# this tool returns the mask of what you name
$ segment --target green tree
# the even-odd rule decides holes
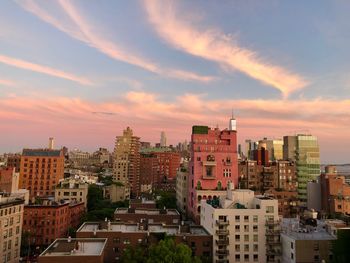
[[[159,209],[161,209],[164,207],[172,209],[176,209],[177,208],[176,201],[176,195],[175,193],[162,191],[163,192],[159,192],[159,194],[160,198],[156,201],[156,204]]]
[[[348,229],[339,229],[337,232],[337,240],[333,241],[333,258],[332,262],[335,263],[346,263],[350,262],[350,251],[349,247],[350,239],[350,230]]]
[[[202,262],[197,257],[193,258],[191,249],[187,245],[183,244],[176,244],[172,238],[166,238],[165,240],[161,240],[157,245],[153,245],[149,250],[149,254],[148,259],[144,262],[151,263],[193,263],[191,262],[198,263]]]
[[[146,250],[139,246],[138,246],[135,248],[130,246],[126,248],[126,249],[123,253],[121,260],[122,263],[144,263],[147,256],[146,254]]]
[[[93,210],[99,207],[100,203],[103,199],[103,193],[102,189],[98,186],[94,184],[90,184],[92,185],[89,185],[87,199],[87,207],[88,211]]]

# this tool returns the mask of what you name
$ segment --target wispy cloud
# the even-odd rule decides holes
[[[69,80],[84,85],[92,85],[91,81],[85,78],[77,76],[73,74],[66,72],[53,68],[46,66],[37,64],[23,60],[6,56],[0,54],[0,63],[1,63],[19,68],[36,72],[52,76]]]
[[[308,83],[302,76],[290,72],[284,68],[262,60],[255,51],[240,46],[231,38],[216,29],[209,29],[205,31],[199,30],[178,13],[173,2],[157,0],[144,2],[150,21],[158,34],[171,45],[190,54],[214,61],[218,62],[222,67],[238,70],[252,78],[256,79],[281,91],[284,97],[297,90],[304,88]]]
[[[12,87],[16,85],[16,83],[14,81],[6,79],[0,79],[0,86],[8,86]]]
[[[37,16],[44,21],[52,25],[61,31],[78,40],[81,41],[113,59],[137,66],[149,71],[163,76],[185,80],[204,82],[209,82],[215,79],[213,76],[205,76],[192,72],[178,69],[174,69],[162,67],[151,61],[139,55],[136,55],[106,38],[106,37],[97,32],[90,23],[77,9],[72,3],[72,1],[59,0],[58,2],[71,21],[57,19],[33,0],[27,0],[25,1],[17,1],[23,8]]]

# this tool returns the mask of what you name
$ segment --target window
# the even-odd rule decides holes
[[[274,207],[272,206],[267,206],[266,209],[266,213],[274,213]]]
[[[249,225],[244,225],[244,232],[249,232]]]
[[[294,255],[295,254],[291,253],[291,259],[294,259]]]
[[[244,261],[249,261],[249,254],[245,254],[244,257]]]
[[[249,222],[249,216],[244,216],[244,222]]]
[[[244,251],[247,252],[249,251],[249,246],[250,245],[246,244],[244,246]]]
[[[236,261],[240,261],[240,256],[241,255],[237,254],[236,253],[235,258]]]
[[[253,237],[253,241],[256,242],[258,242],[258,235],[254,235]]]
[[[235,241],[240,241],[240,235],[235,235]]]
[[[253,225],[253,232],[258,232],[258,225]]]
[[[259,216],[255,215],[253,217],[253,222],[256,223],[258,222],[258,217]]]
[[[235,225],[235,232],[239,232],[240,230],[240,225]]]
[[[249,242],[249,235],[244,235],[244,240],[245,242]]]
[[[259,255],[255,254],[254,253],[253,258],[254,261],[258,261],[258,256]]]
[[[240,251],[240,245],[236,244],[235,247],[235,251],[238,252]]]
[[[294,244],[295,243],[291,242],[291,249],[294,249]]]
[[[253,251],[258,251],[258,244],[254,244],[253,247]]]
[[[236,215],[235,217],[235,221],[238,222],[240,221],[240,216]]]

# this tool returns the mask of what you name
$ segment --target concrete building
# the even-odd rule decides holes
[[[145,220],[141,223],[129,223],[107,222],[93,223],[95,222],[85,222],[78,230],[76,234],[78,238],[107,238],[104,262],[120,262],[124,249],[130,246],[132,247],[141,246],[147,248],[154,244],[156,244],[167,235],[174,238],[175,243],[183,243],[189,246],[192,250],[193,255],[206,260],[205,262],[212,262],[212,236],[201,226],[176,225],[154,224],[148,224]]]
[[[103,194],[104,198],[111,200],[111,202],[115,203],[113,202],[123,201],[130,197],[130,188],[125,186],[119,182],[115,182],[110,185],[106,186],[103,187]]]
[[[297,147],[296,136],[284,136],[283,139],[283,160],[288,160],[294,162],[296,161],[296,151]]]
[[[47,249],[42,252],[38,258],[38,263],[59,263],[63,262],[70,263],[103,263],[104,255],[105,255],[104,251],[106,246],[107,240],[106,238],[64,238],[60,239],[56,239]]]
[[[15,192],[18,190],[19,182],[19,173],[17,173],[15,167],[0,167],[0,192],[4,192],[9,193]]]
[[[250,190],[227,190],[227,194],[225,198],[220,198],[220,202],[215,202],[208,200],[201,200],[201,224],[209,233],[213,235],[213,242],[214,262],[278,262],[280,249],[278,206],[277,200],[263,196],[254,196],[254,192]]]
[[[312,209],[316,210],[317,212],[321,212],[321,185],[319,181],[313,181],[307,183],[307,209],[311,210]]]
[[[187,208],[189,216],[193,218],[197,222],[199,222],[200,208],[200,203],[201,199],[215,199],[222,195],[226,194],[225,189],[238,186],[237,144],[237,131],[225,129],[220,131],[218,128],[212,129],[206,126],[192,126],[191,145],[192,145],[191,154],[191,159],[189,165],[190,173],[188,179],[188,193],[189,195]]]
[[[64,176],[64,156],[62,150],[36,149],[24,149],[21,158],[20,176],[19,183],[19,188],[24,188],[29,190],[30,194],[30,198],[34,197],[43,196],[54,196],[55,187]]]
[[[187,201],[188,195],[188,181],[189,173],[188,162],[184,162],[181,166],[177,173],[176,182],[176,192],[177,208],[180,212],[182,215],[186,215],[187,211],[187,205],[188,199]]]
[[[56,202],[60,202],[61,200],[77,202],[83,202],[85,207],[87,207],[88,184],[74,179],[69,178],[62,181],[56,186],[55,191],[55,200]]]
[[[332,247],[332,241],[336,239],[336,236],[327,229],[325,222],[319,221],[315,219],[311,219],[307,221],[302,222],[295,218],[285,218],[282,222],[282,231],[281,235],[282,249],[282,263],[311,262],[331,262],[333,257],[331,249]]]
[[[116,208],[114,215],[114,220],[118,222],[122,222],[135,223],[141,222],[146,219],[150,223],[161,223],[169,225],[176,225],[180,224],[180,216],[179,212],[175,209],[159,209],[137,208],[133,208]]]
[[[18,198],[11,196],[0,196],[0,245],[1,243],[0,256],[1,262],[11,263],[15,263],[19,262],[20,257],[20,253],[21,241],[22,230],[24,199]]]
[[[138,196],[140,193],[140,183],[139,179],[140,175],[140,137],[133,136],[133,132],[131,128],[127,127],[123,132],[123,136],[117,136],[115,146],[114,152],[113,169],[113,174],[114,180],[121,182],[125,187],[130,187],[131,195],[134,196]],[[131,197],[127,196],[124,198],[128,199]]]
[[[24,209],[23,232],[30,232],[30,245],[35,246],[46,246],[53,242],[55,239],[67,236],[69,227],[77,227],[85,211],[84,203],[62,202],[53,202],[49,200],[43,200],[42,203],[26,205]]]

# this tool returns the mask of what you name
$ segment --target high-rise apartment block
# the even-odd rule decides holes
[[[214,262],[278,262],[278,255],[280,251],[278,205],[277,200],[263,196],[254,196],[254,191],[241,189],[233,190],[229,189],[226,196],[218,202],[211,200],[201,200],[201,224],[209,233],[213,235],[213,246]]]
[[[219,130],[218,128],[212,129],[206,126],[193,126],[191,140],[191,160],[189,164],[189,169],[190,171],[188,179],[189,194],[188,199],[188,212],[191,217],[198,222],[201,208],[200,203],[201,199],[216,199],[221,195],[225,195],[225,190],[230,187],[238,187],[237,146],[237,130]]]
[[[161,134],[160,143],[160,147],[166,147],[167,145],[167,139],[166,135],[164,131],[162,131]]]
[[[55,187],[64,176],[64,156],[62,150],[36,149],[24,149],[21,158],[20,176],[19,183],[19,188],[24,188],[30,190],[30,197],[45,196],[54,196]]]
[[[123,136],[117,136],[115,146],[114,152],[113,173],[114,180],[118,181],[124,184],[125,186],[130,187],[131,193],[134,196],[138,196],[140,192],[140,183],[139,179],[140,175],[140,138],[133,135],[133,130],[128,126],[123,132]]]
[[[285,160],[296,161],[296,146],[297,148],[296,141],[296,136],[284,136],[283,139],[283,159]]]
[[[0,196],[0,235],[0,245],[1,243],[0,256],[1,262],[15,263],[19,262],[20,255],[21,239],[22,231],[23,213],[24,199],[14,197],[10,196]]]

